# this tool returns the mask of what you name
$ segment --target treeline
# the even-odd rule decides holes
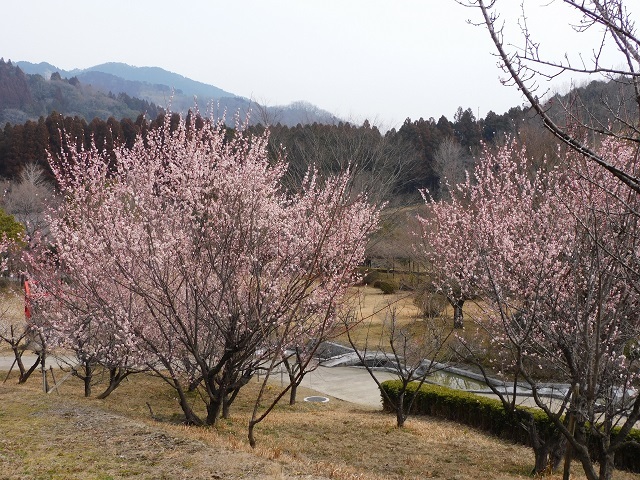
[[[48,154],[57,155],[61,152],[64,144],[63,134],[74,140],[77,145],[88,149],[93,141],[100,151],[112,151],[115,145],[123,145],[132,146],[137,136],[152,128],[165,117],[161,115],[151,122],[141,113],[134,122],[129,118],[124,118],[120,120],[111,117],[106,120],[95,118],[88,123],[84,118],[77,116],[65,116],[55,112],[46,117],[41,117],[36,121],[28,121],[24,124],[14,125],[7,123],[0,133],[0,176],[9,179],[15,178],[26,164],[39,164],[48,172]]]
[[[524,135],[532,129],[540,131],[532,116],[518,106],[501,115],[489,112],[484,119],[477,120],[471,109],[464,110],[459,108],[452,122],[443,115],[436,122],[434,118],[413,120],[408,118],[400,128],[390,130],[384,133],[367,121],[360,126],[342,122],[334,125],[311,124],[288,127],[278,124],[271,127],[271,141],[274,151],[283,146],[293,175],[302,175],[311,163],[322,170],[334,171],[348,165],[380,180],[379,185],[383,184],[385,179],[391,178],[395,181],[390,192],[392,196],[416,193],[419,188],[427,188],[437,195],[441,187],[441,181],[444,176],[449,178],[471,166],[475,155],[486,145],[496,144],[507,136]]]
[[[279,125],[271,126],[271,152],[275,157],[283,148],[290,166],[290,178],[300,180],[311,164],[322,172],[334,172],[348,167],[355,171],[359,182],[390,198],[417,193],[418,188],[427,188],[438,194],[442,176],[449,178],[471,166],[473,157],[482,147],[482,142],[493,144],[505,136],[520,132],[527,114],[519,108],[515,108],[501,116],[491,112],[483,119],[477,120],[470,109],[464,110],[460,108],[451,122],[444,115],[438,120],[432,119],[406,120],[401,127],[383,133],[367,121],[359,126],[348,123],[299,125],[292,127]],[[25,164],[38,163],[47,169],[47,153],[57,155],[64,146],[62,131],[79,146],[88,148],[93,140],[98,149],[110,152],[117,145],[132,146],[137,136],[160,125],[166,117],[162,112],[153,120],[141,114],[134,120],[127,118],[118,120],[113,117],[103,120],[96,118],[88,122],[80,116],[66,116],[53,112],[47,116],[20,124],[6,124],[0,132],[0,176],[11,179],[18,175]],[[189,125],[193,120],[202,124],[203,119],[189,112],[186,119]],[[179,114],[171,114],[170,122],[176,126],[179,122]],[[265,128],[259,124],[249,128],[260,134]]]

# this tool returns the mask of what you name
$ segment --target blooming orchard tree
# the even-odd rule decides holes
[[[290,336],[302,331],[311,339],[331,322],[347,288],[355,279],[355,267],[362,261],[367,235],[378,223],[378,210],[361,196],[351,195],[349,172],[322,181],[310,170],[299,192],[285,191],[281,183],[287,167],[283,160],[270,164],[267,157],[267,135],[251,137],[239,130],[228,132],[222,124],[206,123],[201,129],[181,121],[176,125],[168,122],[138,139],[132,148],[118,147],[110,160],[94,149],[74,152],[51,164],[65,201],[59,212],[51,218],[52,251],[64,277],[49,289],[55,298],[64,298],[63,309],[101,337],[108,332],[107,340],[91,342],[118,358],[122,352],[136,352],[137,358],[174,388],[188,424],[213,424],[225,414],[238,391],[268,359],[278,355],[292,340]],[[186,392],[197,389],[205,404],[204,416],[199,412]],[[62,320],[53,330],[67,331]],[[301,329],[299,325],[318,326]]]
[[[577,124],[597,135],[639,143],[638,116],[640,112],[640,79],[638,75],[640,64],[640,37],[637,31],[638,3],[624,0],[565,0],[547,5],[520,5],[520,14],[515,18],[507,18],[501,10],[502,2],[495,0],[455,0],[461,4],[479,10],[478,24],[486,28],[495,47],[499,65],[507,77],[501,81],[507,85],[516,86],[542,121],[543,125],[561,142],[617,178],[635,192],[640,194],[640,180],[637,170],[625,171],[615,162],[610,162],[589,139],[573,127]],[[580,98],[580,91],[572,91],[567,103],[556,96],[554,100],[566,114],[566,122],[560,122],[554,116],[546,91],[541,87],[550,80],[569,79],[572,84],[593,80],[594,76],[625,86],[626,91],[617,98],[602,97],[595,106],[588,107],[589,100]],[[566,43],[580,46],[574,51],[559,52],[557,48],[545,48],[545,38],[551,31],[543,22],[536,31],[529,20],[529,8],[536,8],[544,12],[545,7],[558,9],[545,14],[568,18],[562,38],[568,38],[567,33],[573,34],[578,41]],[[505,24],[518,25],[519,34],[513,35],[505,31]],[[575,111],[575,105],[581,105],[580,111]],[[549,45],[554,41],[547,38]]]
[[[429,210],[424,218],[420,218],[421,231],[418,237],[422,240],[415,245],[418,256],[425,264],[433,285],[437,293],[444,295],[453,308],[454,312],[453,324],[455,329],[464,329],[463,310],[464,303],[474,297],[473,283],[468,276],[473,274],[474,269],[469,267],[475,259],[475,254],[468,237],[473,228],[473,224],[465,223],[472,219],[467,213],[469,205],[464,188],[454,187],[448,187],[458,194],[453,194],[451,199],[437,202],[424,191],[422,192],[424,200],[429,203]]]
[[[587,380],[574,382],[576,397],[572,404],[576,417],[595,417],[586,406],[578,408],[577,404],[586,398],[584,405],[592,405],[595,398],[613,385],[618,392],[624,392],[629,373],[631,384],[635,374],[633,345],[637,345],[634,308],[638,281],[637,220],[638,214],[637,201],[640,185],[636,151],[639,140],[638,117],[640,106],[638,67],[640,62],[639,41],[632,3],[620,0],[563,1],[553,7],[564,8],[568,15],[579,15],[567,26],[577,35],[587,36],[581,44],[586,52],[567,52],[555,59],[543,48],[546,31],[540,35],[530,28],[524,4],[519,20],[510,23],[520,26],[522,42],[509,41],[500,12],[500,1],[462,0],[458,3],[479,9],[482,15],[481,23],[487,30],[494,44],[502,67],[507,76],[505,83],[513,82],[527,99],[545,127],[576,156],[569,166],[576,169],[581,180],[566,189],[575,196],[565,199],[575,219],[574,250],[564,258],[574,260],[567,277],[573,279],[573,302],[566,304],[576,308],[574,321],[582,320],[581,327],[569,332],[582,332],[577,341],[558,330],[548,330],[562,346],[562,356],[571,358],[583,356],[578,365],[586,364],[589,368],[578,368],[570,362],[573,379],[583,374]],[[600,75],[622,86],[620,98],[602,98],[597,107],[588,107],[577,91],[572,92],[566,105],[556,96],[566,114],[566,122],[560,122],[552,115],[554,110],[539,86],[549,79],[556,79],[562,75],[570,75],[573,80],[582,74],[588,80]],[[610,443],[609,429],[614,415],[609,411],[598,428],[591,422],[592,433],[600,440],[599,473],[591,465],[584,448],[580,448],[568,437],[579,457],[589,479],[611,477],[613,455],[620,446],[631,423],[626,423],[615,440]],[[621,369],[615,382],[601,380],[604,373],[615,379],[616,367]],[[585,159],[601,171],[595,171],[583,164]],[[637,399],[633,404],[631,419],[637,413]],[[604,170],[617,179],[617,183],[602,174]],[[597,410],[608,410],[599,404]],[[565,478],[569,474],[565,463]]]
[[[84,266],[70,264],[60,265],[60,256],[51,254],[47,244],[34,243],[36,248],[24,255],[31,269],[30,276],[38,280],[32,286],[33,312],[28,321],[39,332],[49,350],[57,350],[56,358],[60,365],[66,364],[72,373],[83,381],[85,396],[91,396],[96,369],[102,367],[108,369],[109,377],[107,387],[97,398],[106,398],[130,374],[145,370],[145,356],[136,339],[127,329],[141,313],[140,300],[123,287],[106,279],[105,265],[100,263],[88,264]]]
[[[494,352],[500,353],[498,368],[531,385],[532,396],[567,440],[590,479],[610,478],[615,453],[624,442],[625,436],[640,416],[640,400],[637,394],[638,366],[636,347],[640,332],[637,261],[638,255],[637,196],[623,183],[574,153],[564,154],[563,168],[546,168],[532,173],[524,152],[506,146],[494,155],[486,154],[478,164],[473,180],[463,185],[452,202],[431,205],[432,216],[422,220],[426,232],[445,221],[455,223],[451,235],[466,232],[463,240],[472,252],[467,259],[443,250],[443,257],[451,259],[450,270],[466,272],[456,278],[480,295],[484,312],[484,323],[492,339]],[[606,140],[599,150],[599,155],[629,172],[637,170],[638,152],[632,145],[619,140]],[[541,390],[541,373],[571,385],[562,402],[550,403]],[[585,434],[587,430],[591,438],[598,439],[600,472],[592,464]],[[536,471],[545,467],[550,445],[542,443],[536,451]],[[566,426],[561,416],[568,411],[573,416],[575,428]],[[432,245],[436,251],[447,246],[446,241]],[[515,400],[502,397],[503,403],[515,406]],[[613,427],[622,426],[620,433],[614,436]],[[470,206],[464,210],[461,198]]]

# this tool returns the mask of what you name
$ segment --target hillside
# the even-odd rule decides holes
[[[18,66],[0,59],[0,125],[10,124],[22,124],[29,120],[35,120],[56,112],[72,117],[78,116],[89,121],[95,118],[105,120],[111,117],[118,119],[126,118],[135,119],[143,112],[150,118],[155,118],[160,111],[154,103],[136,98],[124,93],[106,93],[82,82],[76,77],[65,78],[55,71],[48,79],[41,75],[26,73]]]
[[[574,86],[568,93],[555,95],[546,103],[552,117],[558,124],[566,124],[567,110],[573,118],[570,123],[575,123],[575,119],[596,129],[610,127],[615,130],[627,128],[622,120],[632,123],[637,122],[639,114],[633,86],[628,79],[613,79],[608,81],[596,80],[580,85]]]
[[[251,407],[250,399],[242,395],[233,414],[217,428],[186,427],[180,424],[171,390],[159,380],[136,375],[103,401],[81,398],[81,384],[73,378],[64,383],[59,392],[48,395],[40,392],[39,378],[30,379],[25,385],[16,385],[15,376],[0,386],[1,412],[4,420],[0,452],[3,468],[0,478],[15,479],[56,478],[74,479],[101,478],[155,479],[159,478],[289,480],[396,480],[432,478],[470,479],[491,478],[506,480],[528,479],[533,457],[531,449],[492,437],[468,427],[431,417],[411,418],[404,429],[396,429],[392,415],[332,398],[327,404],[300,402],[292,407],[281,404],[259,428],[258,447],[251,451],[246,442],[246,427]],[[616,471],[617,480],[633,480],[637,475]],[[579,464],[573,463],[572,479],[581,479]],[[544,477],[553,480],[562,478],[561,473]],[[303,388],[301,395],[318,394]],[[247,388],[255,390],[258,384],[252,382]],[[151,397],[146,405],[144,395]],[[58,370],[56,378],[63,378]]]
[[[148,84],[162,88],[168,87],[182,94],[189,96],[195,96],[209,98],[216,100],[231,97],[237,97],[237,95],[223,90],[217,87],[200,82],[192,80],[176,73],[167,71],[158,67],[138,67],[132,66],[122,63],[111,62],[91,67],[83,70],[75,70],[69,73],[83,79],[83,77],[87,78],[93,73],[103,73],[133,83],[137,83]]]
[[[328,112],[306,102],[297,102],[284,106],[261,106],[250,100],[218,88],[157,67],[136,67],[121,63],[111,62],[87,68],[65,71],[45,62],[37,64],[19,61],[15,64],[28,75],[38,75],[46,79],[57,73],[64,78],[76,78],[80,83],[105,94],[111,93],[117,95],[122,93],[185,114],[196,103],[201,111],[213,110],[215,115],[227,111],[229,118],[238,111],[243,116],[252,109],[254,123],[261,122],[278,123],[291,126],[301,123],[336,123],[340,120]],[[66,111],[59,112],[67,115]]]

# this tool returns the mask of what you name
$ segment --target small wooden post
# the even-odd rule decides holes
[[[569,413],[569,423],[568,428],[571,435],[573,436],[575,432],[575,415],[573,409],[576,399],[578,391],[578,386],[577,384],[573,386],[571,405],[573,407]],[[567,446],[565,454],[563,476],[563,480],[570,480],[570,468],[572,456],[572,447],[571,442],[567,442]]]

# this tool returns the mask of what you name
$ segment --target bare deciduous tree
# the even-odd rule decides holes
[[[409,384],[417,382],[416,392],[427,381],[427,377],[442,366],[438,361],[444,361],[447,340],[454,330],[445,325],[437,316],[424,315],[420,318],[414,318],[402,320],[399,318],[400,308],[392,303],[369,318],[359,320],[357,314],[347,315],[346,322],[348,339],[359,360],[378,386],[387,403],[395,411],[397,427],[403,427],[417,395],[408,395]],[[375,375],[376,370],[381,368],[397,376],[401,384],[397,400],[392,399],[381,386],[381,382]],[[357,341],[351,333],[351,323],[359,323],[361,328],[366,328],[367,332],[364,341]],[[384,315],[380,322],[377,318],[380,314]]]
[[[449,196],[449,189],[460,183],[464,182],[467,173],[473,165],[473,160],[469,152],[452,137],[448,137],[441,142],[435,154],[435,160],[438,174],[440,178],[440,190],[442,196]]]
[[[7,213],[13,215],[15,219],[24,225],[27,236],[32,237],[35,232],[41,232],[45,230],[46,220],[45,216],[47,208],[54,201],[53,194],[53,187],[46,178],[42,167],[34,163],[27,163],[23,168],[17,181],[10,182],[4,196],[4,206]]]
[[[576,123],[599,135],[610,136],[639,143],[640,139],[640,42],[631,8],[638,8],[623,0],[563,0],[562,5],[571,13],[578,13],[582,19],[572,27],[578,35],[596,30],[601,36],[592,43],[588,43],[589,56],[582,55],[578,52],[566,52],[560,59],[550,58],[543,53],[544,39],[535,38],[528,25],[524,7],[518,23],[520,27],[522,47],[515,47],[515,39],[505,38],[504,25],[500,19],[498,0],[458,0],[459,4],[480,9],[483,21],[477,23],[487,29],[495,46],[501,66],[508,76],[504,83],[515,84],[541,118],[544,124],[559,140],[606,170],[619,179],[635,192],[640,193],[640,178],[636,172],[622,169],[604,158],[593,145],[584,140],[583,134],[573,128]],[[618,100],[601,99],[602,105],[609,115],[604,121],[586,111],[586,119],[575,116],[574,105],[563,105],[567,120],[564,124],[553,118],[540,87],[544,81],[568,76],[572,78],[581,76],[589,78],[595,74],[628,85],[631,98]],[[615,49],[618,55],[614,58],[604,53]]]

